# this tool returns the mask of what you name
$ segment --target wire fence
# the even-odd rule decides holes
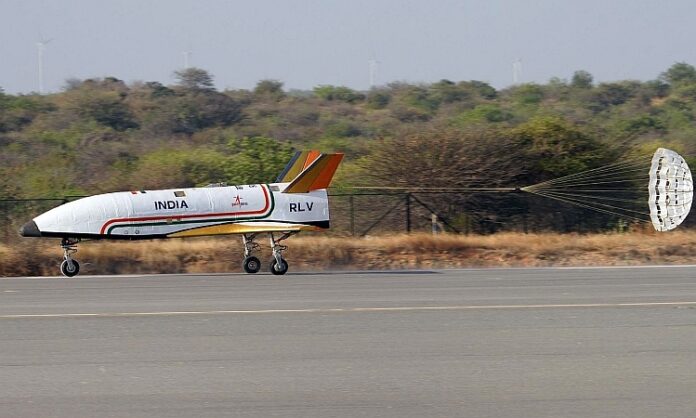
[[[486,194],[464,194],[456,192],[385,192],[376,191],[355,193],[330,193],[331,229],[329,233],[337,235],[356,236],[419,232],[437,233],[444,232],[467,234],[471,233],[486,234],[504,231],[525,232],[605,232],[609,231],[620,232],[639,227],[622,218],[561,204],[536,196],[522,193]],[[44,212],[81,196],[68,196],[61,198],[11,199],[0,200],[0,242],[12,242],[18,238],[18,229],[27,221]],[[687,219],[683,227],[689,228],[696,223]]]
[[[400,232],[407,233],[429,231],[435,233],[446,231],[461,233],[461,226],[456,226],[448,217],[431,206],[423,197],[413,193],[369,193],[335,194],[331,195],[330,206],[332,228],[336,233],[355,236],[360,236]]]

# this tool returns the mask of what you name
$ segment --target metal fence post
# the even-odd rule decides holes
[[[9,205],[4,202],[2,203],[3,209],[3,218],[2,222],[5,227],[3,233],[3,238],[2,236],[3,241],[7,241],[9,238],[9,229],[7,226],[9,223]]]
[[[406,213],[406,232],[410,234],[411,230],[411,193],[409,192],[410,193],[406,193],[405,197]]]
[[[355,236],[355,222],[354,201],[354,196],[350,194],[349,198],[350,218],[350,226],[351,236]]]
[[[528,228],[528,224],[527,213],[523,213],[522,219],[523,221],[523,230],[524,234],[528,234],[529,230]]]

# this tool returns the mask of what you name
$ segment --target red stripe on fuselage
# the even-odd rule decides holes
[[[270,200],[266,186],[260,185],[264,193],[265,205],[263,209],[255,211],[227,212],[225,213],[201,214],[179,215],[170,215],[145,217],[123,218],[112,219],[108,221],[101,227],[100,234],[103,235],[106,230],[111,224],[119,222],[136,222],[140,221],[163,220],[170,219],[177,220],[195,218],[201,218],[214,217],[227,216],[250,215],[261,214],[268,210],[270,205]]]

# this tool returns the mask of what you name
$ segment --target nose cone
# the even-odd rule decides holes
[[[33,220],[28,222],[21,227],[19,232],[21,236],[26,237],[41,237],[41,233],[35,222]]]

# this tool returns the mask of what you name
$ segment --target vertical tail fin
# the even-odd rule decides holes
[[[289,182],[295,178],[316,159],[321,155],[319,151],[310,150],[312,151],[297,151],[275,181],[278,183]]]
[[[283,192],[285,193],[306,193],[313,190],[323,189],[328,188],[337,169],[344,155],[343,153],[326,154],[322,154],[317,151],[304,151],[302,152],[297,152],[279,176],[277,182],[291,182]]]

